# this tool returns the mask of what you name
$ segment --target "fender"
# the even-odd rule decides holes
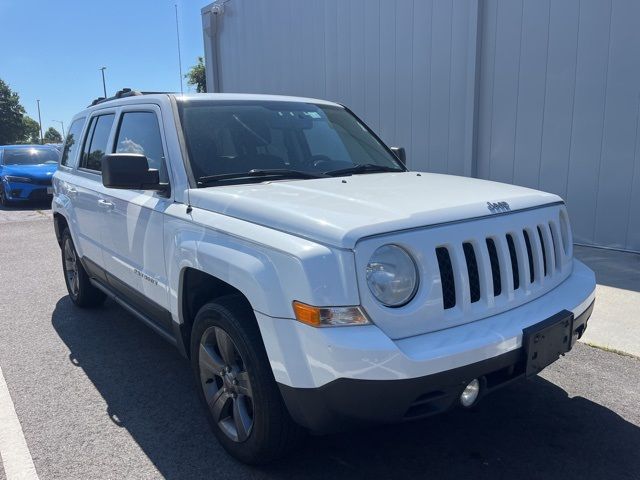
[[[293,318],[292,301],[297,300],[314,305],[359,305],[359,298],[352,251],[337,249],[248,222],[209,211],[194,209],[187,215],[185,205],[174,204],[167,209],[165,220],[165,255],[170,286],[170,304],[174,320],[183,324],[179,298],[182,286],[183,273],[186,268],[194,268],[222,280],[240,291],[246,296],[254,310],[270,317]]]

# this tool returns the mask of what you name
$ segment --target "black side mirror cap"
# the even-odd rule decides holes
[[[390,149],[402,164],[402,165],[406,166],[406,152],[404,147],[390,147]]]
[[[166,190],[166,185],[160,184],[158,169],[149,169],[147,157],[141,154],[117,153],[105,155],[102,159],[102,181],[104,186],[108,188],[121,189],[144,190]]]

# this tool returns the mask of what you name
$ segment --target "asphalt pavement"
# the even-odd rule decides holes
[[[533,379],[514,384],[488,397],[473,411],[457,411],[414,423],[373,428],[323,437],[311,437],[290,458],[269,467],[251,469],[229,458],[213,438],[197,398],[188,363],[168,344],[112,302],[97,310],[81,310],[73,306],[66,293],[50,213],[47,209],[0,210],[0,365],[39,479],[288,479],[393,479],[402,478],[421,479],[640,479],[640,360],[578,344],[573,351]],[[0,460],[0,480],[6,477]]]

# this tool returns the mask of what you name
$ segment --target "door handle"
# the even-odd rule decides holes
[[[113,209],[114,205],[113,203],[107,200],[101,199],[97,201],[100,207],[108,209]]]

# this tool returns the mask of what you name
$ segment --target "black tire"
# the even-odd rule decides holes
[[[293,422],[285,406],[274,378],[252,309],[246,300],[238,295],[223,296],[203,306],[197,314],[191,336],[191,360],[198,387],[199,395],[205,407],[212,430],[226,451],[235,458],[247,464],[264,464],[284,456],[301,443],[304,433],[303,429]],[[244,420],[238,420],[237,416],[242,410]]]
[[[6,194],[4,188],[2,188],[0,192],[0,205],[7,207],[12,205],[12,203],[6,196]]]
[[[80,261],[68,228],[65,228],[61,237],[61,253],[63,270],[65,282],[70,297],[74,304],[83,308],[91,308],[101,306],[104,302],[106,298],[105,294],[91,284],[89,277]]]

